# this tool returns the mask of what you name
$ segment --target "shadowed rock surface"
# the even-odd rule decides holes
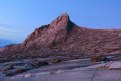
[[[67,13],[65,13],[63,14],[49,24],[48,25],[44,25],[38,28],[36,28],[34,32],[32,32],[22,44],[14,45],[10,45],[4,48],[0,49],[0,57],[1,61],[4,60],[19,58],[30,58],[54,56],[62,56],[73,57],[78,58],[84,56],[90,56],[98,54],[107,54],[116,53],[116,54],[121,52],[121,29],[112,29],[108,30],[100,29],[95,29],[80,27],[73,23],[70,19]]]

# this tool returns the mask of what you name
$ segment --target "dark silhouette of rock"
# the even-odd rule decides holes
[[[52,59],[47,62],[50,64],[54,64],[58,63],[62,61],[61,59]]]
[[[45,61],[37,61],[33,63],[32,66],[33,67],[37,68],[43,66],[47,65],[49,64]]]
[[[103,29],[96,29],[81,27],[78,26],[71,21],[67,13],[64,13],[49,24],[48,25],[44,25],[38,28],[36,28],[34,32],[32,32],[22,44],[15,45],[11,45],[4,48],[0,48],[1,54],[0,52],[0,56],[1,60],[6,60],[10,59],[12,60],[18,58],[33,58],[40,57],[57,56],[63,56],[69,58],[74,58],[86,56],[99,55],[106,54],[110,54],[115,53],[113,54],[121,53],[121,33],[121,29],[109,29],[111,30]]]

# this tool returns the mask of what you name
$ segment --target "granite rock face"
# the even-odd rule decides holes
[[[50,25],[46,25],[36,29],[35,30],[25,41],[23,45],[26,46],[31,46],[33,44],[38,44],[38,46],[46,47],[54,43],[63,42],[65,39],[69,30],[69,29],[72,27],[68,25],[71,24],[69,17],[65,12],[64,14],[63,14],[53,21],[52,21]]]
[[[111,30],[103,29],[94,29],[82,27],[80,27],[73,23],[70,19],[67,13],[64,13],[49,24],[48,25],[44,25],[40,27],[35,29],[35,31],[31,33],[23,43],[16,45],[10,45],[4,48],[0,49],[0,58],[3,59],[3,58],[5,59],[12,58],[10,59],[19,58],[23,58],[45,56],[61,56],[74,57],[78,58],[84,56],[90,56],[98,54],[106,54],[115,53],[113,54],[121,53],[121,29],[109,29]]]

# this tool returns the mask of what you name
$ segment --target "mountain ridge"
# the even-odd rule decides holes
[[[19,58],[36,57],[45,55],[50,56],[69,56],[67,57],[74,56],[79,57],[97,55],[102,54],[121,53],[121,42],[120,44],[121,38],[121,30],[113,30],[95,29],[82,27],[78,26],[70,20],[70,19],[67,13],[64,13],[58,17],[48,25],[44,25],[38,28],[36,28],[34,32],[32,32],[22,44],[14,45],[10,45],[2,49],[1,53],[0,54],[0,58],[6,57],[6,58],[10,57],[11,58]]]

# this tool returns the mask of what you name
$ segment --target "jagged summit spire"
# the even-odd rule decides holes
[[[66,12],[62,14],[58,17],[62,17],[67,19],[70,20],[69,17],[69,16]]]
[[[69,17],[68,12],[67,14],[66,12],[61,15],[62,16]]]
[[[58,16],[55,20],[51,22],[50,26],[52,27],[56,27],[54,26],[58,27],[63,26],[67,26],[67,25],[69,22],[70,21],[69,16],[67,13],[63,13],[62,15]]]

